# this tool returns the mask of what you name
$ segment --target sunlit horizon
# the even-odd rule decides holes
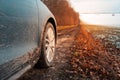
[[[85,22],[89,24],[102,25],[106,25],[111,26],[120,27],[120,21],[119,23],[120,19],[120,14],[113,14],[115,15],[111,14],[80,14],[80,19],[84,22]]]

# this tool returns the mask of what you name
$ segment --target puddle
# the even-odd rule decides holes
[[[120,48],[120,42],[116,42],[116,48]]]

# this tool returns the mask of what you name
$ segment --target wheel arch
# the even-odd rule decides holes
[[[55,41],[57,44],[57,30],[56,26],[57,28],[56,20],[52,17],[50,17],[46,19],[42,26],[41,28],[40,26],[39,36],[40,34],[38,42],[38,46],[41,48],[42,45],[40,44],[43,43],[43,38],[44,32],[46,28],[46,26],[48,22],[52,23],[53,26],[55,31],[55,35],[56,41]]]
[[[57,43],[57,25],[55,19],[54,19],[51,17],[50,17],[47,22],[48,24],[48,22],[52,23],[55,31],[55,35],[56,41]]]

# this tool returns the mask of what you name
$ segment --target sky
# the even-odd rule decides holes
[[[70,0],[70,3],[75,10],[80,13],[80,19],[84,21],[85,22],[92,24],[109,25],[113,25],[117,26],[115,25],[120,25],[120,21],[119,23],[120,19],[120,0]],[[111,14],[115,14],[114,16]]]
[[[82,13],[120,13],[120,0],[70,0],[72,7],[74,7],[77,12]]]

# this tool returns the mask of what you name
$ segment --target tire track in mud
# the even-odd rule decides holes
[[[71,57],[70,47],[74,45],[73,44],[75,37],[78,33],[79,31],[79,27],[74,27],[72,28],[67,29],[59,31],[58,32],[58,38],[57,42],[56,55],[54,61],[53,67],[52,67],[45,69],[41,69],[43,68],[39,69],[33,68],[29,70],[29,71],[24,74],[22,74],[24,75],[17,80],[70,80],[71,78],[69,68],[71,68],[69,61],[70,63],[70,55]]]

